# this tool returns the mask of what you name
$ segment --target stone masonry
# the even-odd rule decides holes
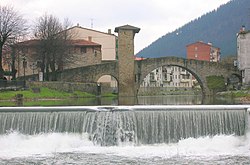
[[[140,29],[129,25],[125,25],[125,26],[116,27],[114,31],[118,33],[118,76],[119,82],[119,96],[132,96],[132,97],[136,96],[135,83],[135,76],[134,61],[135,63],[134,56],[134,35],[140,31]]]

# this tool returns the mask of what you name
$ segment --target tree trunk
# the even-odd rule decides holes
[[[11,57],[12,62],[11,63],[11,69],[12,73],[11,71],[12,80],[15,80],[16,79],[16,75],[17,71],[15,67],[16,54],[15,49],[12,48]]]
[[[2,52],[3,48],[2,50],[3,46],[4,45],[0,44],[0,79],[3,79],[4,77],[4,72],[2,64]]]
[[[50,64],[50,68],[52,73],[52,78],[51,76],[52,79],[50,80],[55,81],[57,80],[56,73],[55,69],[56,71],[55,66],[55,60],[52,60]]]

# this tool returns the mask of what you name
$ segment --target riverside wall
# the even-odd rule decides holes
[[[98,95],[98,90],[97,83],[88,83],[70,82],[60,82],[56,81],[52,82],[43,82],[31,81],[27,83],[28,86],[33,87],[46,87],[50,89],[59,90],[57,91],[71,92],[78,91],[90,93],[96,95]]]

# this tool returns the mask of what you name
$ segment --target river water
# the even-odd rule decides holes
[[[25,135],[13,132],[8,134],[0,136],[0,144],[1,148],[0,153],[0,164],[16,165],[23,164],[47,164],[55,164],[59,165],[66,164],[83,164],[98,165],[102,164],[107,165],[114,164],[112,165],[137,164],[151,165],[176,164],[205,164],[212,165],[216,164],[233,165],[246,165],[250,164],[250,135],[239,137],[231,135],[220,135],[212,137],[189,138],[181,140],[177,143],[167,144],[142,145],[136,146],[130,143],[117,146],[103,147],[94,145],[87,137],[87,135],[82,134],[52,133],[33,135]]]
[[[228,134],[221,134],[184,138],[177,141],[178,142],[148,144],[136,143],[132,141],[125,141],[113,146],[102,146],[91,141],[88,133],[82,132],[63,132],[51,131],[32,134],[27,134],[17,130],[9,130],[5,133],[0,135],[0,164],[16,165],[23,164],[32,165],[36,164],[47,165],[53,164],[54,165],[73,164],[77,165],[81,164],[96,165],[119,165],[129,164],[142,165],[185,164],[204,164],[212,165],[216,164],[233,165],[246,165],[250,164],[250,133],[249,128],[244,135]],[[136,99],[132,98],[126,99],[126,103],[136,102],[140,105],[178,105],[183,104],[187,105],[192,104],[235,104],[234,100],[221,98],[202,100],[200,96],[162,96],[160,97],[143,97]],[[107,99],[75,100],[68,100],[62,105],[119,105],[119,99],[113,99]],[[33,122],[37,117],[29,121]]]
[[[228,97],[211,97],[203,98],[202,96],[198,95],[168,95],[166,96],[140,96],[136,98],[132,97],[124,97],[120,98],[112,97],[108,97],[86,98],[78,99],[56,100],[34,100],[27,102],[26,101],[19,103],[21,102],[5,101],[0,101],[0,107],[3,106],[57,106],[72,106],[77,105],[86,106],[107,105],[198,105],[203,104],[207,105],[208,104],[215,105],[222,104],[226,105],[231,104],[239,104],[237,101],[232,98]]]

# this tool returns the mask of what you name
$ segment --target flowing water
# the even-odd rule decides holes
[[[0,164],[111,164],[199,164],[250,164],[250,147],[249,112],[244,108],[228,108],[228,106],[199,107],[185,106],[181,107],[171,106],[164,107],[158,106],[131,106],[127,107],[81,107],[65,109],[50,108],[10,109],[1,109],[0,118]]]

